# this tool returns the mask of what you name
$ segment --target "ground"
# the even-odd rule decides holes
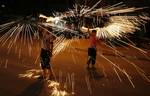
[[[72,42],[71,46],[67,48],[52,58],[52,64],[53,72],[55,73],[56,81],[61,85],[60,90],[64,90],[68,92],[69,96],[150,96],[150,83],[144,76],[140,76],[137,70],[133,67],[133,63],[141,68],[145,71],[145,75],[150,79],[150,59],[147,57],[150,56],[150,50],[144,49],[147,53],[146,55],[143,54],[138,50],[129,46],[123,47],[116,47],[116,52],[109,48],[104,45],[98,46],[98,50],[97,61],[95,68],[87,68],[86,62],[87,60],[87,54],[88,40],[76,40]],[[8,50],[5,46],[0,48],[0,96],[51,96],[52,89],[48,88],[48,84],[42,80],[35,77],[41,74],[39,63],[39,59],[36,59],[39,53],[39,49],[34,45],[30,55],[28,53],[27,48],[22,48],[23,52],[19,60],[18,52],[19,50],[14,51],[7,54]],[[118,67],[124,70],[129,76],[124,74],[117,69]],[[118,50],[123,53],[121,56],[116,55]],[[118,65],[116,67],[112,64]],[[125,57],[128,60],[124,60]],[[130,79],[132,80],[130,83]]]

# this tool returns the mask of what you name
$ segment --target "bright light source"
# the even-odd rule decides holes
[[[5,5],[3,4],[0,6],[3,8],[5,8]]]

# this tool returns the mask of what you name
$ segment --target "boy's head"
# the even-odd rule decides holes
[[[92,36],[96,36],[97,32],[96,30],[92,30],[91,34]]]

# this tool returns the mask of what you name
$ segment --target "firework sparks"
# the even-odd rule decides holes
[[[58,21],[68,22],[63,18],[69,18],[73,20],[73,19],[69,17],[74,17],[76,21],[77,20],[79,19],[81,21],[77,21],[80,27],[85,26],[86,24],[82,18],[93,18],[93,22],[90,22],[94,25],[97,24],[97,22],[102,22],[102,20],[98,18],[100,18],[105,17],[109,19],[109,22],[104,22],[106,23],[104,27],[96,27],[96,28],[93,26],[92,30],[93,29],[97,29],[98,31],[98,35],[96,35],[100,38],[110,38],[114,37],[115,38],[124,36],[124,34],[132,33],[136,31],[136,30],[140,30],[140,25],[142,25],[147,22],[146,21],[146,20],[150,20],[150,18],[147,16],[143,14],[144,15],[139,15],[139,16],[135,14],[133,16],[127,15],[126,16],[122,14],[129,13],[132,13],[138,11],[136,10],[141,10],[146,8],[148,7],[137,8],[133,7],[129,8],[124,5],[123,2],[118,3],[108,7],[101,8],[97,8],[99,3],[101,2],[101,0],[99,1],[91,7],[89,7],[85,5],[75,4],[73,9],[68,9],[70,10],[62,13],[60,13],[54,14],[55,17],[51,18],[53,17],[39,16],[45,18],[50,21],[53,22],[55,21],[60,22]],[[60,28],[60,26],[57,26],[57,29],[65,29],[64,25],[63,28]],[[67,31],[71,31],[71,32],[73,31],[69,30]],[[96,18],[94,17],[95,15],[96,17]],[[122,15],[120,16],[121,13]],[[84,30],[83,33],[85,30],[83,29]],[[73,33],[75,33],[74,31]],[[82,31],[82,28],[81,30]]]
[[[137,30],[141,30],[140,26],[145,24],[150,18],[146,15],[145,14],[139,15],[135,14],[134,11],[141,10],[146,8],[148,7],[137,8],[133,7],[129,8],[125,6],[122,2],[111,6],[105,7],[99,7],[98,4],[102,1],[100,0],[91,7],[84,5],[75,4],[73,9],[68,9],[68,11],[61,13],[57,12],[59,13],[54,14],[54,16],[48,17],[41,14],[39,17],[41,18],[45,18],[47,22],[31,22],[31,20],[24,20],[20,19],[0,25],[0,31],[1,33],[5,32],[5,34],[0,38],[0,42],[2,46],[3,46],[7,45],[8,51],[9,54],[11,50],[16,44],[19,40],[25,47],[29,49],[29,54],[31,57],[31,53],[33,42],[34,44],[33,35],[37,34],[35,35],[40,39],[38,28],[46,29],[49,33],[56,37],[56,39],[54,42],[54,54],[53,52],[54,57],[64,50],[68,47],[72,47],[71,43],[75,39],[71,38],[71,40],[67,40],[65,35],[67,32],[71,34],[71,37],[77,38],[80,36],[84,36],[78,33],[80,32],[72,28],[70,28],[66,27],[67,23],[73,24],[75,22],[79,27],[81,32],[86,33],[84,32],[89,32],[94,29],[97,30],[97,37],[99,38],[108,39],[117,38],[117,40],[125,44],[126,44],[142,53],[142,54],[146,54],[147,52],[143,50],[125,42],[119,39],[126,37],[127,34],[132,34]],[[128,74],[127,70],[125,70],[110,60],[105,56],[99,53],[99,56],[110,63],[113,67],[112,69],[116,74],[120,82],[122,82],[122,78],[121,78],[119,73],[117,72],[120,71],[121,72],[126,76],[133,88],[135,88],[135,86],[130,75]],[[52,91],[51,96],[64,96],[68,95],[67,91],[63,90],[61,90],[60,85],[61,84],[55,81],[48,81],[48,85],[51,90],[52,88]],[[105,44],[107,46],[115,52],[122,59],[133,66],[139,74],[141,76],[149,82],[150,82],[149,78],[145,75],[144,71],[126,58],[121,56],[124,53],[121,53],[114,48]],[[24,74],[20,74],[19,77],[22,78],[37,78],[41,75],[36,75],[34,74],[39,74],[40,71],[32,70],[29,71],[28,71]],[[75,86],[74,78],[74,74],[70,75],[70,73],[66,78],[66,86],[64,83],[64,85],[67,90],[67,83],[70,87],[71,85],[72,93],[74,93],[74,84]],[[92,87],[88,78],[85,78],[89,92],[92,94]],[[23,51],[19,45],[14,47],[17,52],[18,50],[18,57],[21,58],[21,52],[24,52]],[[91,26],[86,27],[86,18],[92,18]],[[72,58],[74,63],[77,64],[77,61],[72,52]],[[53,31],[53,32],[48,31],[48,29],[47,29],[42,26],[48,27],[52,27]],[[74,22],[67,21],[66,17],[70,19]],[[6,60],[5,68],[7,68],[7,66],[8,60]],[[39,57],[38,55],[35,61],[36,63]],[[61,73],[59,82],[63,82],[61,79]],[[129,15],[128,14],[124,15],[126,13],[134,13]],[[103,26],[101,27],[100,25],[103,21]],[[103,20],[104,18],[108,20]],[[74,19],[78,21],[73,21]],[[105,76],[107,75],[106,73]]]
[[[55,79],[55,81],[51,80],[46,81],[45,83],[49,91],[48,95],[49,94],[51,96],[72,96],[70,95],[74,93],[74,81],[75,83],[74,78],[74,74],[68,74],[67,76],[68,80],[67,83],[69,84],[65,85],[66,83],[63,82],[61,75],[58,75],[61,77],[59,77],[61,82],[57,82]],[[23,74],[19,74],[19,78],[35,79],[37,79],[41,77],[42,70],[34,69],[30,69],[32,70],[28,70]],[[63,88],[62,89],[63,84],[64,86],[72,86],[69,88],[71,88],[71,92],[72,93],[67,92],[67,90],[70,90],[70,89]],[[66,87],[68,88],[70,87]]]
[[[114,16],[110,17],[110,22],[108,22],[106,26],[102,28],[99,27],[91,29],[85,28],[87,27],[83,27],[80,29],[84,32],[88,32],[88,30],[91,30],[90,31],[95,29],[96,31],[97,29],[97,37],[100,38],[115,38],[126,37],[123,35],[126,35],[130,33],[133,34],[136,30],[140,30],[140,27],[139,26],[145,22],[145,21],[141,19],[137,16]],[[149,20],[148,17],[145,19]]]

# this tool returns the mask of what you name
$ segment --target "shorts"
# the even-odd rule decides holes
[[[87,64],[89,65],[91,62],[93,66],[96,62],[96,49],[94,48],[88,48],[88,56],[89,56]]]
[[[94,48],[88,48],[88,56],[96,57],[96,49]]]
[[[50,54],[51,54],[49,50],[41,49],[40,59],[41,61],[41,65],[42,69],[50,69]]]

